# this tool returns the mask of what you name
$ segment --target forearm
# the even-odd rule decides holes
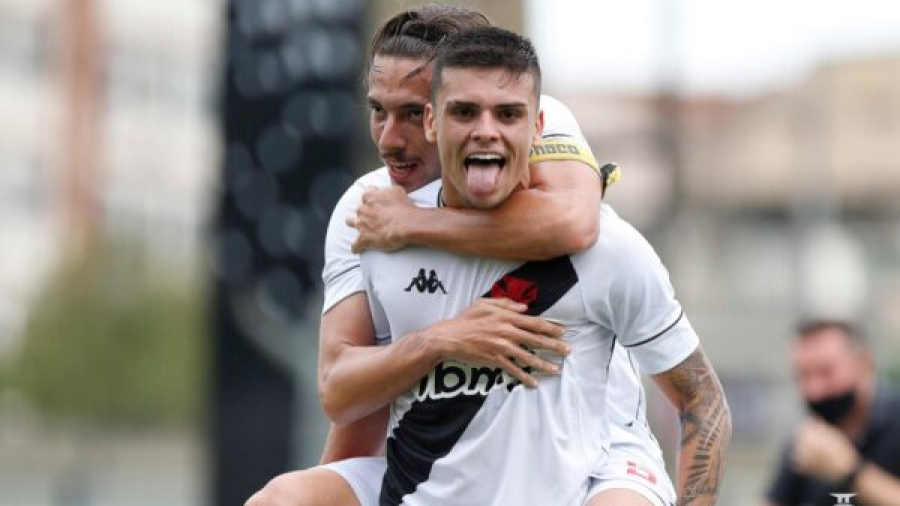
[[[900,506],[900,478],[889,474],[874,464],[870,463],[865,463],[847,492],[854,492],[859,494],[860,501],[872,506]]]
[[[726,454],[731,434],[731,422],[729,408],[722,397],[718,397],[706,405],[698,405],[681,414],[682,436],[678,462],[678,506],[693,505],[715,505],[724,471]]]
[[[590,246],[596,239],[598,231],[597,214],[599,198],[595,205],[575,205],[596,198],[575,191],[550,193],[539,189],[517,191],[499,208],[487,211],[443,208],[433,209],[419,209],[407,219],[408,238],[412,243],[450,251],[460,254],[517,260],[540,260],[580,251]]]
[[[677,497],[679,506],[703,506],[715,504],[724,474],[726,455],[731,435],[731,415],[721,386],[715,373],[700,347],[673,371],[664,374],[669,376],[662,386],[668,397],[679,411],[682,435],[678,461]]]
[[[320,462],[324,464],[349,458],[378,456],[383,454],[386,430],[390,409],[386,406],[356,421],[343,425],[331,424]]]
[[[440,357],[423,332],[416,332],[386,346],[345,346],[320,377],[320,396],[326,413],[334,423],[341,425],[358,420],[389,404],[393,399],[413,386],[440,361]]]

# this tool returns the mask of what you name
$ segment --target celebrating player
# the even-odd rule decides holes
[[[526,337],[528,329],[536,330],[532,344],[543,342],[553,350],[554,342],[541,339],[543,333],[555,335],[557,330],[512,310],[520,308],[500,302],[480,302],[459,318],[442,322],[430,330],[382,348],[373,348],[374,339],[358,267],[359,259],[349,251],[356,234],[342,224],[359,202],[363,186],[388,186],[390,176],[409,191],[437,177],[436,150],[425,142],[420,119],[430,84],[429,53],[438,39],[468,24],[486,24],[483,17],[470,11],[431,7],[399,14],[385,25],[373,43],[369,93],[373,136],[390,168],[368,174],[349,190],[337,208],[330,227],[326,262],[326,302],[322,328],[322,392],[329,414],[340,423],[333,426],[323,460],[327,462],[345,457],[377,454],[384,437],[383,406],[429,372],[439,358],[420,351],[425,344],[434,352],[443,335],[454,346],[458,358],[466,358],[463,353],[485,352]],[[584,248],[596,235],[596,213],[601,186],[589,168],[579,161],[588,151],[564,135],[580,138],[577,126],[562,106],[546,97],[541,101],[547,111],[547,125],[545,137],[565,136],[556,141],[570,148],[555,151],[574,160],[544,162],[531,167],[531,188],[518,192],[493,211],[434,210],[425,223],[432,226],[433,239],[462,251],[512,258],[546,258]],[[646,426],[642,391],[628,354],[618,346],[610,365],[611,394],[608,398],[613,442],[610,451],[621,465],[616,469],[606,466],[608,492],[634,490],[644,501],[630,504],[668,504],[671,495],[657,446]],[[254,504],[352,504],[379,489],[384,468],[384,458],[350,460],[277,478],[250,503]],[[412,374],[394,376],[375,366],[356,375],[368,355],[390,353],[403,359],[396,368]],[[389,192],[366,195],[371,204],[396,198]],[[535,379],[511,363],[511,374],[529,383]],[[423,191],[420,202],[434,205],[434,200]],[[416,290],[411,274],[402,288]],[[517,347],[506,349],[516,357]]]
[[[387,449],[387,466],[379,498],[380,505],[475,504],[609,504],[603,493],[604,467],[617,465],[607,457],[610,439],[606,415],[607,366],[616,341],[629,348],[642,367],[651,374],[682,415],[684,436],[679,459],[679,493],[682,504],[714,504],[724,465],[724,454],[730,435],[730,416],[719,384],[653,250],[638,233],[606,206],[600,211],[604,234],[586,251],[545,261],[521,263],[486,259],[421,248],[408,248],[395,253],[365,252],[361,259],[374,321],[386,322],[400,343],[421,328],[459,313],[480,297],[506,297],[521,303],[528,313],[555,320],[566,328],[564,339],[571,349],[554,370],[530,389],[486,360],[442,360],[427,376],[392,402]],[[453,35],[441,45],[434,67],[431,102],[424,109],[427,139],[437,142],[443,173],[438,203],[450,207],[492,209],[504,201],[516,188],[529,186],[528,154],[533,142],[539,140],[544,121],[538,110],[541,71],[529,41],[503,29],[487,27]],[[437,272],[446,291],[424,295],[397,289],[416,265]],[[534,361],[522,360],[520,365],[534,368]],[[542,349],[534,354],[548,357]]]

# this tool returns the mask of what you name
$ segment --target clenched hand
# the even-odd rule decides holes
[[[355,215],[350,215],[347,219],[347,224],[358,230],[359,236],[352,246],[352,251],[357,254],[365,250],[374,249],[386,251],[395,251],[408,245],[403,225],[417,209],[409,200],[404,190],[398,186],[393,186],[389,188],[368,188],[363,194],[361,203]]]

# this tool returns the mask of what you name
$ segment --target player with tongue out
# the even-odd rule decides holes
[[[522,148],[540,141],[543,127],[543,116],[538,107],[539,94],[533,93],[515,95],[529,97],[528,101],[510,100],[509,90],[537,90],[532,75],[528,73],[512,76],[496,69],[476,70],[477,79],[471,79],[471,71],[466,72],[452,67],[444,70],[440,78],[433,81],[433,90],[439,90],[431,103],[426,104],[425,115],[426,138],[435,143],[439,137],[438,150],[442,160],[452,160],[452,164],[443,164],[442,177],[444,182],[443,199],[452,207],[464,206],[480,209],[490,209],[500,204],[518,184],[527,189],[530,184],[530,171],[514,168],[527,167],[529,151]],[[524,137],[531,140],[522,143]],[[464,79],[467,85],[460,86]]]

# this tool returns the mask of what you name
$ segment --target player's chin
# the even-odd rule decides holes
[[[493,191],[487,194],[469,192],[466,200],[471,208],[482,210],[488,210],[496,208],[505,200],[504,195],[497,191]]]

